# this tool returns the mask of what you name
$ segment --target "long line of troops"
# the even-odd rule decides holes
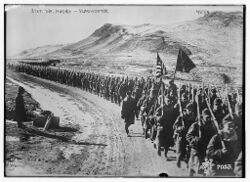
[[[165,159],[169,160],[167,155],[170,147],[176,146],[176,156],[177,166],[181,168],[181,162],[185,162],[187,165],[189,176],[242,176],[243,167],[242,162],[242,135],[242,99],[239,92],[226,92],[226,99],[222,98],[220,91],[215,87],[212,88],[203,86],[197,87],[190,85],[181,85],[178,89],[173,80],[167,84],[163,84],[152,78],[134,78],[110,76],[105,76],[97,74],[45,66],[37,66],[26,64],[9,64],[8,67],[14,70],[75,87],[78,87],[89,92],[96,94],[112,102],[122,106],[121,115],[125,120],[125,131],[129,134],[128,126],[134,123],[134,117],[141,120],[143,136],[152,140],[159,156],[164,151]]]

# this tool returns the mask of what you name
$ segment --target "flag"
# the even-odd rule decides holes
[[[166,68],[163,62],[159,56],[157,51],[157,58],[156,73],[156,78],[162,77],[161,76],[166,74],[167,72],[166,73]]]
[[[188,56],[182,49],[179,49],[179,52],[177,60],[176,71],[184,72],[189,73],[191,69],[195,68],[196,66]]]

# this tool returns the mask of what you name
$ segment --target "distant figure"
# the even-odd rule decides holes
[[[136,105],[135,100],[131,95],[131,91],[127,91],[126,96],[123,101],[122,106],[121,115],[122,119],[125,119],[125,128],[127,135],[128,136],[129,136],[129,132],[128,127],[132,124],[134,124],[135,117],[136,111]]]
[[[26,112],[24,104],[23,95],[24,91],[25,91],[23,87],[20,86],[18,90],[18,94],[16,98],[15,114],[15,116],[14,120],[17,121],[18,125],[18,128],[22,128],[23,126],[23,122],[27,121],[26,120]]]

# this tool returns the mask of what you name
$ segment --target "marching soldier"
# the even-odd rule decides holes
[[[136,108],[136,104],[134,98],[130,95],[133,94],[129,91],[127,91],[126,97],[124,99],[122,103],[122,107],[121,114],[122,119],[125,119],[125,130],[127,134],[127,136],[131,136],[129,134],[129,129],[128,129],[131,124],[134,124]]]
[[[207,108],[202,111],[202,116],[201,120],[192,124],[189,129],[186,136],[186,140],[188,141],[189,145],[191,148],[190,152],[189,165],[189,176],[191,176],[198,175],[200,164],[204,161],[206,154],[206,149],[209,142],[212,137],[212,136],[216,134],[216,131],[212,123],[211,115],[208,109]]]
[[[119,88],[118,92],[121,99],[122,101],[126,96],[126,94],[129,89],[128,90],[128,86],[127,79],[124,79]]]
[[[177,163],[177,167],[181,168],[181,162],[182,160],[186,162],[187,164],[189,157],[189,152],[187,148],[187,145],[188,143],[186,139],[186,135],[190,126],[195,122],[196,118],[194,111],[194,105],[191,103],[186,106],[186,107],[183,111],[183,115],[179,115],[176,121],[173,126],[174,130],[175,130],[176,140],[176,147]]]
[[[117,77],[115,82],[114,91],[114,99],[115,103],[120,105],[120,102],[118,102],[119,100],[118,96],[119,98],[118,91],[120,81],[120,77]]]
[[[22,128],[23,126],[23,122],[27,121],[26,120],[26,113],[23,97],[24,91],[25,91],[23,87],[20,86],[18,90],[18,94],[16,98],[15,114],[15,118],[13,118],[17,121],[18,127],[18,128]]]
[[[156,126],[153,125],[157,124],[154,122],[154,113],[156,109],[157,105],[156,106],[157,100],[157,95],[158,91],[152,84],[152,87],[149,94],[145,99],[142,105],[141,109],[141,118],[143,129],[143,133],[145,136],[146,139],[147,137],[148,130],[151,130],[151,135],[150,137],[152,141],[155,139],[156,133]]]
[[[141,98],[142,94],[142,87],[141,89],[140,84],[141,83],[137,82],[134,90],[134,96],[135,94],[134,98],[135,96],[135,102],[138,103],[140,98]],[[138,120],[140,108],[139,104],[136,109],[136,117]]]
[[[225,112],[222,106],[222,100],[220,98],[216,98],[214,101],[213,110],[214,115],[216,119],[218,122],[220,128],[222,128],[222,122],[224,115],[225,117]]]
[[[217,97],[217,92],[215,88],[213,88],[212,90],[211,88],[211,93],[212,93],[210,97],[210,101],[213,107],[214,103],[214,102]]]
[[[163,107],[163,109],[161,105],[156,111],[157,130],[156,141],[157,147],[157,151],[158,155],[161,155],[161,148],[164,148],[165,156],[166,160],[168,160],[167,154],[168,154],[169,147],[172,147],[174,144],[173,135],[174,131],[173,129],[173,125],[178,115],[178,110],[173,106],[169,100],[169,98],[165,97],[165,103]]]
[[[208,158],[211,164],[209,170],[207,174],[209,176],[234,176],[234,163],[238,157],[241,151],[241,148],[235,128],[235,124],[233,120],[229,114],[223,119],[223,127],[221,133],[222,134],[217,134],[213,136],[208,145],[206,150],[207,154],[207,158]]]

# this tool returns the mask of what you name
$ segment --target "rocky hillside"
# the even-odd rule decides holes
[[[15,53],[11,53],[7,56],[9,57],[16,58],[34,58],[39,57],[43,55],[47,54],[61,48],[65,46],[64,44],[58,44],[54,45],[46,45],[30,49],[25,50],[18,53],[14,52]]]
[[[158,51],[166,66],[170,74],[174,71],[179,48],[184,49],[197,66],[197,69],[192,70],[193,73],[187,75],[178,73],[180,77],[183,75],[191,79],[207,81],[219,84],[227,83],[238,84],[242,84],[242,61],[243,37],[242,33],[243,29],[243,16],[242,12],[232,12],[228,13],[222,12],[213,12],[195,20],[171,25],[159,25],[145,24],[136,26],[105,24],[94,32],[87,38],[75,43],[60,47],[57,49],[45,52],[39,51],[28,52],[19,56],[24,57],[40,57],[65,59],[63,65],[68,64],[90,70],[122,74],[133,74],[148,75],[153,74],[156,60],[156,53]]]

